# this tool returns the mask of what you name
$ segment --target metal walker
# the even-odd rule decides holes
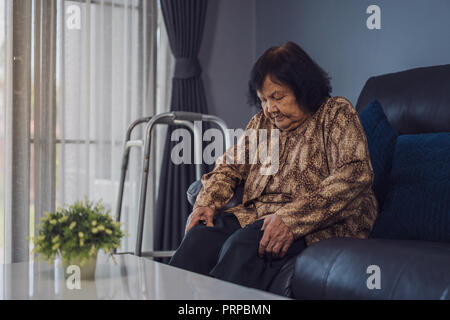
[[[131,147],[144,147],[144,151],[142,157],[142,162],[139,203],[136,244],[134,252],[120,252],[120,254],[131,253],[138,256],[152,257],[171,257],[175,251],[154,251],[154,246],[150,252],[142,252],[145,211],[149,170],[151,145],[151,138],[152,130],[156,124],[177,125],[182,125],[190,129],[194,135],[194,162],[196,165],[196,179],[199,180],[202,174],[201,170],[202,156],[202,129],[194,125],[193,121],[206,121],[216,123],[224,135],[225,139],[225,150],[231,146],[231,138],[227,131],[228,127],[224,121],[216,116],[191,112],[174,111],[172,112],[163,113],[153,116],[140,118],[134,121],[127,129],[122,160],[120,181],[116,208],[117,216],[116,220],[120,223],[124,188],[129,157]],[[146,127],[143,140],[131,140],[131,134],[138,125],[146,123]]]

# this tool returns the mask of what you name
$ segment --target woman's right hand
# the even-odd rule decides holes
[[[205,221],[207,227],[212,227],[214,226],[213,221],[213,219],[215,212],[214,210],[208,207],[198,207],[188,216],[187,226],[185,230],[186,234],[190,229],[196,225],[201,221]]]

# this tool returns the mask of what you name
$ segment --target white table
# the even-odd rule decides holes
[[[139,300],[144,299],[157,300],[161,299],[174,300],[193,300],[197,299],[220,300],[263,300],[286,299],[285,297],[237,285],[180,269],[148,259],[126,254],[127,255],[116,255],[116,265],[109,257],[102,255],[98,258],[95,280],[88,281],[81,279],[81,289],[68,289],[63,268],[59,262],[51,266],[46,262],[26,262],[0,265],[0,299],[90,299],[128,299]]]

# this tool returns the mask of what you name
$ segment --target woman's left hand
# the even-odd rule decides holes
[[[263,225],[261,229],[264,233],[259,245],[258,253],[260,257],[264,256],[269,259],[282,258],[286,253],[291,244],[293,243],[294,239],[292,232],[288,228],[279,216],[275,214],[271,214],[264,217],[264,221]]]

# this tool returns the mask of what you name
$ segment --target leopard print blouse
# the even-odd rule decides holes
[[[295,129],[290,131],[278,131],[278,165],[277,170],[269,174],[261,169],[268,165],[262,161],[252,161],[251,143],[262,141],[249,134],[253,129],[266,129],[268,156],[273,149],[270,139],[272,130],[277,128],[264,115],[262,110],[251,119],[244,133],[234,146],[228,149],[216,162],[214,170],[202,176],[202,188],[193,207],[206,206],[216,211],[220,211],[232,197],[237,185],[244,183],[244,191],[242,203],[225,211],[234,213],[242,227],[264,217],[269,214],[278,214],[296,238],[304,237],[307,245],[332,237],[348,237],[367,238],[372,230],[378,211],[378,204],[372,188],[373,178],[373,170],[369,155],[367,140],[356,110],[348,100],[342,97],[327,98],[320,108]],[[264,143],[256,143],[258,152]],[[242,158],[245,152],[245,161],[238,161],[238,157]],[[260,138],[260,130],[256,130],[256,137]]]

